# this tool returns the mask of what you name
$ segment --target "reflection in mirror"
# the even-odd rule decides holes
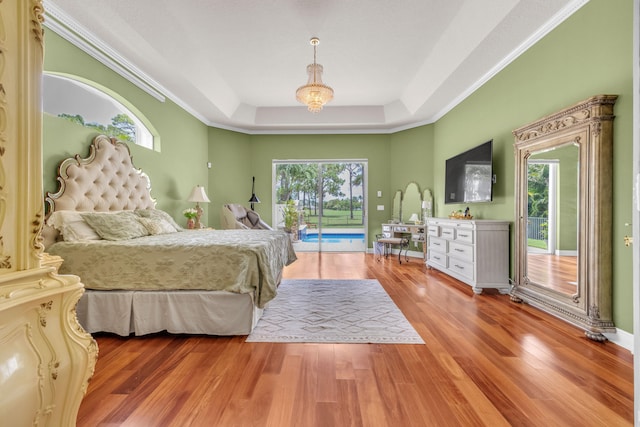
[[[401,211],[402,195],[402,191],[398,189],[395,193],[393,200],[392,216],[391,221],[393,223],[399,223],[401,219]]]
[[[412,214],[420,215],[422,198],[418,185],[414,182],[410,182],[407,186],[404,193],[402,201],[401,217],[403,223],[408,223],[413,222],[408,219],[411,218]]]
[[[527,163],[528,186],[527,241],[526,273],[529,281],[569,295],[577,294],[578,237],[579,223],[578,215],[579,197],[579,146],[573,142],[550,149],[533,152],[529,157]]]

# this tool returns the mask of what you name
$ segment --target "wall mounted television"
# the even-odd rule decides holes
[[[492,151],[493,139],[486,142],[446,160],[445,177],[445,203],[464,203],[487,202],[492,201],[492,185],[495,181],[492,166]]]

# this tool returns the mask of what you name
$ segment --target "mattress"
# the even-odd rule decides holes
[[[48,253],[62,257],[64,261],[59,270],[60,274],[73,274],[79,276],[87,289],[104,290],[168,291],[173,290],[211,290],[253,294],[256,305],[261,308],[269,301],[275,297],[278,280],[282,268],[294,261],[296,257],[289,235],[281,231],[265,230],[189,230],[181,232],[149,236],[120,241],[98,240],[56,243],[48,248]]]

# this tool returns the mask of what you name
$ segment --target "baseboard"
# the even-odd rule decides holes
[[[634,334],[630,333],[617,328],[615,333],[604,333],[603,335],[611,342],[624,348],[633,353],[634,343]]]

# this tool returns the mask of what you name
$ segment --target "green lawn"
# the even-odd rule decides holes
[[[351,219],[350,211],[330,209],[324,209],[323,214],[322,223],[323,227],[330,228],[363,228],[362,215],[362,211],[358,210],[353,212],[353,219]],[[317,226],[318,222],[318,215],[308,214],[308,210],[306,208],[304,216],[306,223]]]
[[[545,240],[538,240],[529,238],[528,241],[528,246],[547,250],[547,241]]]

